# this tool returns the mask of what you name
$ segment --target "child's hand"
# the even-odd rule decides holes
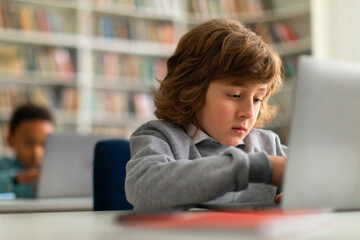
[[[276,203],[280,203],[283,196],[283,192],[279,193],[281,194],[276,195],[275,200]]]
[[[278,187],[281,187],[283,178],[285,165],[286,159],[285,157],[277,156],[269,156],[271,166],[272,170],[272,178],[270,183]]]
[[[37,181],[40,173],[38,168],[30,168],[28,169],[20,172],[16,175],[15,180],[16,183],[30,184]]]

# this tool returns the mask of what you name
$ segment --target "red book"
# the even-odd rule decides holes
[[[42,32],[50,32],[50,25],[48,17],[46,16],[47,12],[46,14],[45,10],[39,9],[35,11],[35,14],[38,28],[39,28],[38,30]]]
[[[73,62],[69,50],[64,48],[56,48],[53,53],[53,55],[58,73],[61,80],[70,81],[74,76],[74,71]]]
[[[267,235],[275,235],[288,234],[294,232],[305,231],[303,230],[316,227],[329,223],[330,215],[326,212],[310,210],[298,211],[266,210],[259,211],[200,211],[180,212],[158,213],[151,213],[143,214],[134,212],[129,214],[119,216],[118,221],[123,225],[131,228],[142,229],[160,229],[167,230],[171,229],[194,230],[237,230],[254,232]]]

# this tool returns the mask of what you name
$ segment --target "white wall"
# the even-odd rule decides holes
[[[312,47],[314,56],[322,58],[339,59],[360,62],[360,0],[311,0],[311,6],[312,42],[313,46]]]

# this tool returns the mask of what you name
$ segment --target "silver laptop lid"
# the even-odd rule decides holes
[[[110,137],[94,135],[81,135],[66,133],[56,133],[48,136],[45,149],[45,153],[43,163],[41,169],[41,174],[37,188],[37,197],[79,197],[92,196],[92,181],[93,159],[95,144],[99,141]]]
[[[295,92],[289,142],[289,153],[284,181],[284,196],[282,200],[282,207],[286,209],[295,208],[328,208],[341,210],[350,209],[360,209],[360,82],[360,64],[345,62],[315,59],[310,57],[301,57],[299,62],[298,75]]]

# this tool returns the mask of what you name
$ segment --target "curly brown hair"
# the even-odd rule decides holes
[[[261,37],[238,22],[233,20],[219,19],[214,19],[197,26],[185,34],[180,40],[175,52],[167,61],[167,74],[163,80],[160,80],[160,87],[154,94],[154,101],[156,108],[155,115],[160,119],[164,119],[179,125],[185,130],[191,122],[198,128],[198,114],[200,109],[204,106],[206,93],[209,85],[212,81],[225,81],[233,85],[240,86],[247,82],[264,83],[268,86],[268,91],[263,99],[259,114],[255,126],[260,127],[265,121],[269,121],[273,119],[277,108],[268,104],[269,97],[278,90],[282,82],[281,74],[282,64],[279,55],[267,44],[263,41]]]

